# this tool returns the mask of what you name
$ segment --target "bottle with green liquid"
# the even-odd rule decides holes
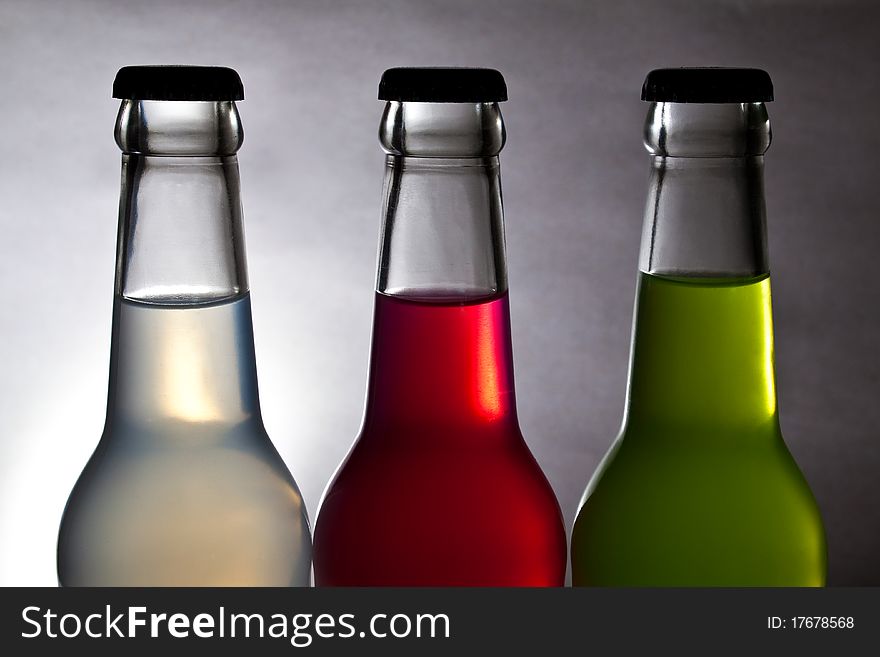
[[[777,410],[769,270],[763,191],[763,156],[770,143],[770,126],[765,102],[772,100],[772,83],[765,71],[752,69],[687,68],[654,70],[646,78],[641,98],[650,102],[644,140],[652,159],[651,180],[643,233],[626,407],[621,432],[588,485],[573,528],[572,547],[573,584],[577,586],[822,586],[826,576],[826,550],[823,526],[813,494],[782,439]]]

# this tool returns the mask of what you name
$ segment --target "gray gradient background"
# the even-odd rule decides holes
[[[878,317],[877,253],[880,194],[877,184],[880,9],[877,4],[827,1],[377,2],[179,2],[48,2],[1,0],[0,5],[0,117],[3,129],[0,169],[0,285],[2,289],[0,369],[0,584],[53,584],[56,528],[67,494],[101,434],[106,394],[120,156],[111,136],[118,103],[109,97],[116,68],[137,63],[224,64],[240,70],[248,97],[240,106],[247,138],[240,154],[259,372],[266,427],[299,482],[313,518],[322,490],[358,430],[366,377],[382,172],[376,133],[382,105],[374,98],[381,70],[394,65],[480,65],[500,68],[508,79],[511,101],[503,106],[509,137],[502,159],[519,408],[525,436],[551,480],[570,526],[583,487],[617,431],[623,404],[640,231],[649,167],[640,136],[646,108],[637,97],[646,70],[661,65],[758,65],[772,72],[778,100],[770,106],[774,135],[766,170],[781,413],[787,441],[815,491],[829,532],[831,584],[880,584]]]

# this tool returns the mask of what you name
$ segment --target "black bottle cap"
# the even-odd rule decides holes
[[[647,76],[642,89],[642,100],[656,102],[703,103],[726,103],[767,102],[773,100],[773,88],[771,78],[766,71],[754,68],[685,67],[683,68],[668,68],[652,70]]]
[[[126,66],[119,70],[113,83],[113,97],[123,99],[185,101],[204,101],[243,100],[244,94],[242,82],[237,72],[231,68],[208,66],[160,65],[156,66]]]
[[[501,73],[495,69],[483,68],[419,67],[405,68],[390,68],[383,73],[379,86],[378,99],[389,101],[433,102],[442,103],[465,103],[498,102],[507,100],[507,89],[505,81]]]

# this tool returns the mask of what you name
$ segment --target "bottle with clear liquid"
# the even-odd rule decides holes
[[[235,101],[244,98],[239,74],[225,67],[123,67],[114,82],[114,97],[122,99],[114,136],[122,151],[122,180],[107,417],[102,438],[72,491],[61,522],[58,549],[58,581],[66,586],[306,586],[310,583],[311,545],[306,511],[297,486],[264,429],[259,404],[236,153],[244,137]]]
[[[770,76],[758,69],[662,69],[649,73],[641,97],[650,102],[644,140],[652,158],[651,181],[643,232],[626,409],[621,432],[589,483],[573,529],[572,548],[573,584],[607,586],[822,586],[826,578],[826,551],[823,525],[812,493],[783,441],[778,419],[763,185],[763,156],[770,143],[770,126],[765,102],[773,99]]]
[[[383,223],[375,304],[372,349],[365,414],[359,437],[324,495],[315,528],[315,577],[316,585],[375,586],[560,586],[565,580],[566,540],[559,507],[552,490],[521,435],[516,414],[498,155],[506,137],[498,103],[507,99],[504,77],[492,69],[388,69],[381,80],[379,98],[386,101],[379,137],[386,154]]]

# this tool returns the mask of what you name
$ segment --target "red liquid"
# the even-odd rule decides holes
[[[562,586],[566,565],[566,540],[558,503],[549,485],[522,438],[516,417],[507,293],[469,305],[413,301],[377,294],[369,387],[364,424],[360,436],[324,498],[315,529],[314,560],[316,585],[385,586]]]

